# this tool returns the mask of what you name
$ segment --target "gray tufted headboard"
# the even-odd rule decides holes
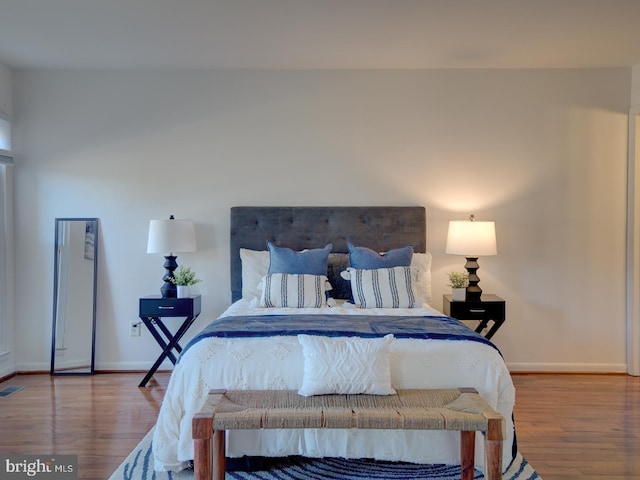
[[[271,241],[278,245],[297,250],[322,247],[331,241],[334,253],[348,253],[347,240],[355,245],[368,247],[377,251],[384,251],[413,243],[415,252],[426,252],[426,212],[424,207],[232,207],[230,215],[230,259],[232,301],[238,301],[242,295],[242,277],[240,255],[240,248],[255,250],[266,250],[266,242]]]

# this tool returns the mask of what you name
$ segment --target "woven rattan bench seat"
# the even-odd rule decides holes
[[[490,480],[501,479],[502,441],[504,437],[504,421],[502,416],[491,408],[473,388],[431,390],[419,389],[398,390],[396,395],[383,396],[373,395],[323,395],[307,397],[300,396],[296,391],[284,390],[211,390],[203,409],[193,418],[194,457],[195,479],[224,479],[224,431],[238,429],[276,429],[335,428],[433,430],[452,430],[461,432],[461,478],[465,480],[473,478],[475,431],[485,432],[485,477]]]

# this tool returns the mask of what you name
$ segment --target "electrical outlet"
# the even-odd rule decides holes
[[[141,328],[141,322],[139,321],[131,320],[130,323],[130,328],[129,335],[132,336],[140,336]]]

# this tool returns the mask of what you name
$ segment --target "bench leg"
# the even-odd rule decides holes
[[[225,454],[225,431],[213,430],[213,416],[211,412],[203,411],[195,415],[192,420],[192,436],[194,444],[194,480],[224,480],[226,467]]]
[[[461,480],[473,480],[474,476],[475,439],[475,431],[461,431]]]
[[[503,418],[490,418],[487,431],[485,437],[485,478],[488,480],[502,480],[502,464],[503,442]]]
[[[192,436],[194,444],[194,480],[211,480],[212,456],[211,444],[213,423],[211,413],[198,413],[192,420]]]
[[[194,439],[194,480],[212,480],[212,463],[211,438],[205,439]]]
[[[213,432],[212,447],[212,476],[212,480],[225,480],[226,464],[225,444],[226,442],[225,430],[216,430]]]
[[[224,480],[226,468],[225,447],[225,431],[220,431],[216,430],[208,437],[198,438],[194,438],[194,480]]]

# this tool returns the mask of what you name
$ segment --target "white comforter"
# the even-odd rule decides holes
[[[210,389],[300,389],[303,375],[303,360],[302,349],[295,335],[262,338],[208,338],[191,347],[174,369],[162,404],[153,439],[155,470],[182,470],[193,457],[193,443],[191,435],[191,418],[201,408]],[[286,430],[230,431],[227,435],[227,457],[301,455],[313,457],[375,458],[381,460],[457,464],[460,460],[459,434],[455,432],[390,430]],[[503,470],[510,463],[513,438],[512,411],[515,399],[515,390],[505,363],[497,351],[488,345],[470,341],[396,339],[392,342],[391,373],[393,388],[444,388],[475,387],[490,405],[504,416],[506,421],[506,439],[504,443]],[[242,300],[233,304],[222,316],[302,313],[306,314],[323,313],[387,315],[443,315],[430,307],[412,309],[357,309],[344,306],[319,309],[274,309],[254,308],[248,301]],[[484,464],[483,436],[476,435],[476,466],[482,468]]]

